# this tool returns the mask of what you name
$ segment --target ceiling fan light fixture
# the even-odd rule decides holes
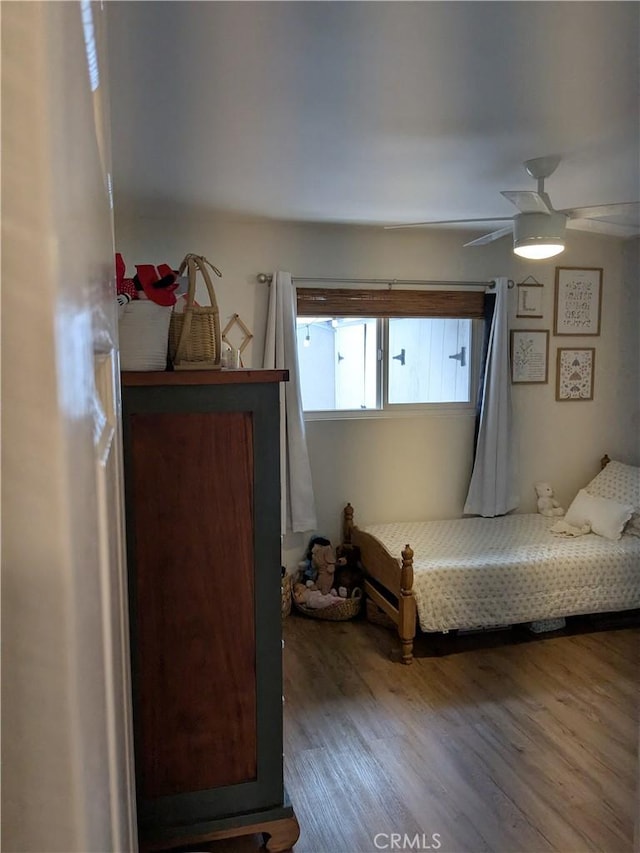
[[[514,253],[527,259],[539,260],[549,258],[559,254],[566,248],[564,239],[567,217],[563,214],[554,212],[550,214],[538,213],[521,213],[514,218]]]
[[[514,243],[514,253],[526,259],[537,260],[546,259],[557,255],[564,251],[565,247],[564,242],[552,243],[546,241],[538,243],[528,243],[524,245],[518,245]]]

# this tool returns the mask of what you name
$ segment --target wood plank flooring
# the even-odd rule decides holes
[[[637,811],[639,630],[635,628],[543,638],[527,643],[472,649],[446,656],[418,657],[410,668],[391,661],[388,652],[398,645],[391,631],[366,622],[338,623],[315,621],[293,614],[285,621],[285,780],[302,829],[295,853],[366,853],[393,849],[391,833],[398,834],[405,850],[439,850],[443,853],[525,853],[601,851],[608,853],[631,853]],[[205,848],[220,853],[253,853],[260,839],[247,838]]]

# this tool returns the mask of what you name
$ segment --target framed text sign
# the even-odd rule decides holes
[[[596,336],[600,334],[600,321],[602,294],[602,268],[578,268],[556,267],[554,315],[554,335]]]
[[[525,281],[517,285],[517,293],[518,295],[516,317],[539,319],[543,318],[543,294],[544,288],[542,284],[534,280],[530,282]]]
[[[548,382],[548,362],[549,330],[517,330],[511,330],[511,379],[513,384],[536,383],[540,384]]]

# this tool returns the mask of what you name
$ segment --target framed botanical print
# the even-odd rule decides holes
[[[596,336],[600,334],[600,323],[602,292],[602,268],[578,268],[556,267],[554,314],[554,334],[558,336],[568,335],[585,336]]]
[[[595,348],[582,348],[578,349],[558,348],[557,352],[556,379],[556,401],[584,401],[593,400],[594,390]]]
[[[549,330],[521,330],[511,330],[511,380],[513,384],[543,384],[548,382],[548,364]]]

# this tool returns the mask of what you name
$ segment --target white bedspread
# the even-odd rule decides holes
[[[549,530],[556,519],[534,514],[518,514],[497,518],[471,518],[443,521],[373,525],[363,529],[378,538],[391,554],[398,557],[407,543],[414,549],[414,586],[420,625],[424,632],[522,623],[562,616],[640,608],[640,539],[628,534],[615,542],[593,534],[568,540],[554,535]]]

